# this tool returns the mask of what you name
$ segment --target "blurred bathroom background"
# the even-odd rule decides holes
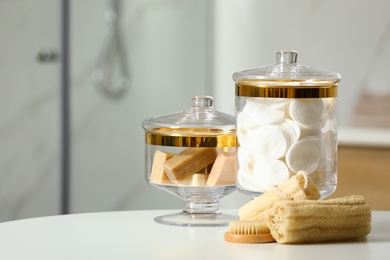
[[[71,213],[125,210],[182,208],[183,203],[180,199],[147,184],[144,175],[144,131],[140,125],[145,118],[188,109],[193,95],[213,95],[216,110],[234,114],[234,83],[231,76],[234,72],[274,63],[276,50],[298,50],[298,63],[341,73],[342,80],[339,90],[339,125],[341,129],[375,128],[390,132],[390,17],[388,13],[390,2],[383,0],[327,0],[274,0],[77,0],[0,0],[0,222],[25,218]],[[237,192],[222,199],[221,208],[237,208],[249,199]]]

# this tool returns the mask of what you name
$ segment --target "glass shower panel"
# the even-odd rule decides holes
[[[0,1],[0,58],[0,153],[0,222],[26,218],[58,214],[60,213],[60,102],[59,90],[60,86],[60,63],[59,59],[60,43],[60,0],[34,0],[32,1]]]
[[[70,200],[71,212],[81,212],[135,209],[179,208],[183,205],[181,200],[157,190],[148,185],[144,178],[144,132],[142,128],[142,121],[149,117],[186,109],[191,96],[210,94],[211,88],[208,73],[211,69],[207,58],[208,40],[208,1],[161,1],[157,0],[141,1],[115,1],[119,6],[118,13],[112,18],[112,0],[86,0],[84,1],[71,1],[71,94],[71,196]],[[103,64],[111,78],[106,81],[108,87],[114,87],[115,81],[124,75],[129,79],[126,90],[118,95],[107,95],[96,83],[94,71]],[[114,17],[117,24],[114,31],[121,37],[107,41],[111,37]],[[114,41],[120,39],[121,49],[117,48]],[[104,56],[109,50],[118,52],[109,56]],[[127,67],[123,67],[123,61],[127,62]]]

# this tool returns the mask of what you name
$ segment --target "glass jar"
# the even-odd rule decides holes
[[[297,51],[279,51],[276,55],[276,64],[234,73],[233,78],[235,82],[236,107],[237,161],[237,187],[239,191],[253,198],[267,191],[273,186],[278,186],[300,171],[306,172],[317,186],[323,199],[335,191],[337,184],[337,88],[341,79],[340,74],[297,64]]]
[[[182,212],[169,215],[156,217],[155,221],[159,223],[180,226],[224,226],[237,217],[224,214],[219,211],[219,199],[236,190],[236,170],[235,162],[236,148],[235,117],[215,110],[212,105],[213,98],[209,96],[194,96],[192,100],[192,107],[188,110],[149,119],[143,122],[143,127],[145,131],[146,141],[145,147],[146,151],[145,176],[147,181],[153,186],[179,197],[185,201],[185,206]]]

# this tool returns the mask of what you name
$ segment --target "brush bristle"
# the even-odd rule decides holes
[[[253,221],[244,221],[239,220],[235,221],[231,221],[229,224],[229,231],[231,234],[246,235],[254,235],[270,233],[270,231],[268,227],[263,224],[259,222]]]

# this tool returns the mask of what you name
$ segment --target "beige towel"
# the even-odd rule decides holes
[[[239,216],[240,220],[255,220],[265,224],[267,223],[269,212],[276,202],[283,200],[316,200],[320,198],[320,194],[318,190],[314,184],[305,172],[299,172],[287,181],[283,184],[271,190],[266,192],[258,197],[247,203],[239,209]]]
[[[353,240],[365,237],[371,232],[371,211],[369,207],[362,196],[355,195],[341,198],[317,201],[309,200],[296,201],[286,200],[277,202],[270,212],[267,225],[270,229],[272,235],[278,243],[308,243],[338,241]]]

